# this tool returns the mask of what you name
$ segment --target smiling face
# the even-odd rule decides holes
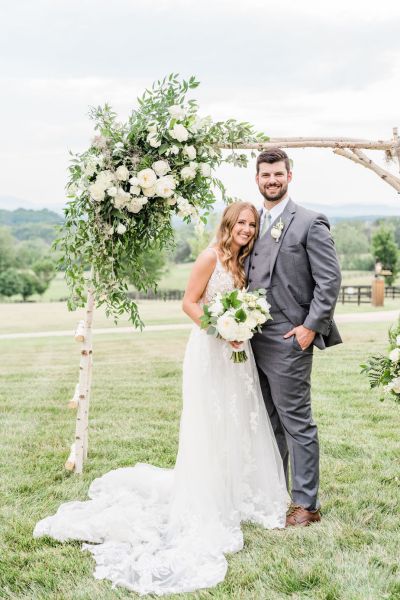
[[[269,207],[270,209],[271,205],[275,205],[286,196],[288,189],[288,185],[292,178],[292,173],[287,171],[284,161],[279,161],[270,164],[265,162],[260,163],[258,172],[256,176],[256,181],[260,191]]]
[[[253,210],[246,208],[240,212],[237,220],[231,231],[232,244],[238,248],[245,246],[250,243],[253,238],[255,234],[256,228],[256,222]]]

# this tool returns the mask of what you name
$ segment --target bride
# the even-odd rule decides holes
[[[240,521],[252,521],[267,529],[284,528],[288,498],[281,459],[264,404],[251,347],[247,344],[248,362],[236,364],[230,359],[232,349],[228,342],[210,336],[198,327],[203,306],[217,293],[245,286],[244,259],[250,252],[258,231],[259,214],[251,203],[236,202],[225,209],[218,231],[215,245],[203,251],[195,262],[183,300],[183,309],[195,323],[188,341],[183,366],[183,407],[180,426],[179,448],[175,468],[165,469],[139,463],[133,467],[116,469],[95,480],[89,488],[90,501],[82,502],[74,501],[62,505],[55,515],[45,518],[36,525],[33,536],[50,536],[61,541],[77,539],[85,541],[83,548],[91,552],[96,562],[95,577],[143,594],[165,595],[215,586],[224,579],[227,568],[226,553],[237,552],[244,546]]]

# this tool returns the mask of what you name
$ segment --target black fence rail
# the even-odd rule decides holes
[[[343,304],[348,303],[356,303],[359,305],[362,303],[371,303],[372,293],[372,286],[369,285],[365,286],[355,286],[348,285],[343,287],[342,285],[338,301]],[[384,290],[385,298],[400,299],[400,286],[385,286]]]

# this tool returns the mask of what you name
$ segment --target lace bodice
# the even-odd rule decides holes
[[[217,251],[213,248],[208,248],[215,252],[217,260],[214,270],[208,282],[203,295],[200,301],[200,304],[208,304],[218,292],[223,293],[231,291],[235,288],[233,277],[231,273],[224,268],[218,256]]]

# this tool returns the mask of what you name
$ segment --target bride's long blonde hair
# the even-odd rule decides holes
[[[225,269],[232,273],[236,287],[241,288],[245,286],[246,282],[246,277],[244,267],[244,262],[246,258],[250,253],[257,238],[259,230],[259,215],[257,210],[252,203],[239,201],[232,204],[226,207],[223,213],[221,221],[216,234],[216,248],[219,253],[221,262]],[[237,259],[233,254],[231,249],[232,241],[232,230],[239,218],[240,213],[245,209],[249,209],[253,214],[256,225],[254,236],[247,245],[241,247]]]

